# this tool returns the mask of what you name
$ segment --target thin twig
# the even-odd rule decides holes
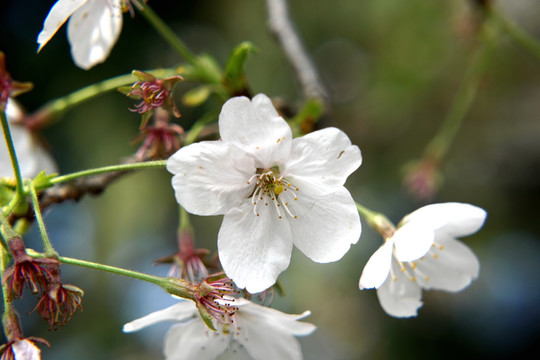
[[[322,84],[319,76],[311,60],[307,55],[298,35],[293,26],[290,19],[287,7],[286,0],[267,0],[267,4],[269,16],[269,26],[271,31],[277,38],[282,47],[285,54],[297,74],[303,94],[306,99],[319,99],[326,103],[328,92]]]

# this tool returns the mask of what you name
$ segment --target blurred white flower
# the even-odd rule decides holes
[[[39,348],[35,345],[35,341],[49,346],[49,343],[43,339],[31,337],[32,338],[14,340],[5,345],[0,348],[2,351],[2,360],[41,360],[41,352]]]
[[[359,167],[362,160],[360,151],[343,132],[335,128],[323,129],[293,140],[290,127],[274,108],[269,98],[260,93],[251,101],[245,97],[232,98],[224,104],[219,119],[221,141],[207,141],[185,146],[168,159],[167,168],[174,175],[172,182],[178,202],[189,212],[199,215],[212,215],[225,214],[218,238],[219,257],[224,270],[239,288],[245,288],[252,293],[263,291],[274,284],[279,274],[288,267],[293,244],[314,261],[324,263],[339,260],[360,237],[361,225],[354,201],[343,185],[349,175]]]
[[[381,305],[387,314],[397,317],[407,317],[416,316],[417,310],[422,304],[421,297],[423,289],[434,289],[455,292],[462,290],[478,277],[479,269],[479,261],[472,251],[456,238],[473,234],[482,227],[487,214],[483,209],[472,205],[459,203],[442,203],[425,206],[413,212],[404,218],[395,232],[370,258],[364,269],[359,282],[360,289],[375,288]]]
[[[73,59],[76,65],[81,68],[87,70],[96,65],[105,61],[109,55],[120,34],[123,20],[122,15],[122,0],[58,0],[52,8],[44,22],[44,26],[37,39],[39,45],[38,52],[43,48],[63,24],[70,18],[67,33]]]
[[[297,321],[311,314],[309,310],[299,315],[286,314],[274,309],[258,305],[244,299],[235,299],[234,304],[239,309],[233,317],[233,322],[227,324],[217,323],[217,331],[213,331],[208,328],[198,314],[195,304],[190,301],[182,301],[168,308],[155,312],[126,324],[122,327],[124,332],[133,332],[162,321],[174,321],[179,322],[170,328],[165,338],[164,353],[167,360],[178,360],[187,359],[208,360],[222,358],[269,360],[279,359],[284,360],[302,359],[301,347],[295,336],[305,336],[311,334],[316,328],[313,324]]]
[[[20,123],[24,113],[14,100],[9,99],[7,103],[6,110],[6,116],[10,125],[10,129],[21,172],[22,178],[33,178],[44,170],[49,174],[57,172],[56,164],[50,155],[34,138],[28,129]],[[0,140],[0,177],[7,177],[14,178],[14,175],[10,158],[3,131]]]

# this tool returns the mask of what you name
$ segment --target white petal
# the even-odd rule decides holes
[[[351,141],[344,132],[336,128],[327,128],[322,130],[316,131],[293,140],[292,150],[290,158],[286,163],[281,172],[285,177],[311,183],[319,194],[324,194],[335,191],[335,186],[342,186],[345,182],[348,176],[358,168],[362,162],[362,157],[359,149],[356,145],[351,145]]]
[[[436,245],[424,258],[417,263],[417,271],[428,277],[427,282],[424,277],[418,277],[423,288],[444,290],[453,292],[462,290],[470,284],[472,280],[477,278],[479,273],[479,262],[476,256],[466,245],[459,241],[446,236],[438,236],[435,241]]]
[[[254,318],[260,318],[256,321],[269,324],[273,327],[280,329],[280,331],[288,333],[297,336],[305,336],[310,334],[316,330],[316,326],[310,323],[297,321],[310,315],[311,311],[305,311],[304,313],[297,315],[284,313],[275,309],[259,305],[249,301],[245,306],[240,307],[239,314],[243,317],[250,316]]]
[[[220,261],[227,276],[231,278],[240,289],[246,288],[250,293],[256,293],[264,290],[273,285],[280,273],[288,267],[292,249],[292,242],[289,224],[284,218],[279,220],[274,209],[270,206],[260,205],[258,209],[260,216],[255,216],[252,205],[250,200],[246,200],[240,207],[234,208],[226,213],[218,235],[218,249]]]
[[[288,218],[290,223],[294,243],[303,253],[314,261],[322,263],[337,261],[349,250],[351,244],[355,244],[359,239],[361,231],[361,224],[356,205],[350,194],[345,188],[341,187],[333,193],[319,196],[313,196],[304,192],[300,189],[297,193],[298,200],[291,206],[292,214],[297,215],[297,219]]]
[[[359,289],[379,288],[385,281],[389,275],[393,254],[393,241],[389,240],[378,249],[370,258],[364,268],[359,283]]]
[[[13,351],[15,355],[15,360],[40,360],[41,358],[40,353],[40,349],[31,341],[24,339],[15,342],[12,346]]]
[[[415,281],[411,281],[405,274],[400,271],[400,267],[396,261],[392,261],[392,267],[395,278],[389,276],[382,286],[378,288],[377,293],[381,306],[387,314],[396,317],[409,317],[416,316],[418,308],[422,306],[421,295],[422,295],[420,286]]]
[[[68,39],[71,46],[71,50],[72,56],[76,65],[83,69],[87,70],[95,65],[105,61],[109,55],[120,34],[122,26],[122,14],[120,0],[91,0],[79,9],[72,15],[68,24]]]
[[[38,52],[43,48],[59,29],[75,11],[85,4],[89,0],[58,0],[52,8],[44,22],[44,25],[42,30],[38,36],[37,41],[39,45]]]
[[[254,184],[248,184],[248,180],[256,171],[251,157],[241,149],[233,145],[218,141],[208,141],[189,145],[179,150],[167,160],[167,169],[176,176],[172,178],[172,183],[178,203],[184,207],[188,212],[199,215],[209,215],[224,214],[228,209],[239,205],[247,198],[252,191]]]
[[[280,327],[277,327],[273,324],[266,321],[262,322],[251,314],[245,314],[239,313],[240,317],[238,320],[241,328],[241,332],[237,340],[242,344],[249,354],[255,360],[266,360],[270,359],[291,360],[302,360],[302,355],[301,348],[297,339],[287,331]]]
[[[392,238],[393,239],[396,252],[395,255],[401,261],[411,261],[416,260],[422,257],[431,249],[435,236],[434,231],[420,223],[416,221],[411,221],[396,230],[396,231]]]
[[[181,301],[181,302],[161,310],[153,312],[143,317],[130,322],[124,325],[122,331],[127,333],[130,332],[134,332],[151,325],[164,321],[182,321],[197,316],[197,310],[195,304],[190,301]]]
[[[228,336],[225,336],[219,332],[215,332],[207,328],[203,321],[198,318],[185,323],[177,324],[171,327],[165,338],[164,353],[167,360],[190,360],[194,359],[201,360],[214,360],[218,356],[225,351],[229,343]]]
[[[233,143],[256,157],[257,161],[256,166],[260,168],[269,168],[282,165],[288,158],[290,154],[292,141],[292,132],[285,120],[279,116],[268,97],[262,93],[250,100],[245,97],[236,97],[229,100],[223,105],[219,118],[219,130],[223,141]]]
[[[486,211],[478,207],[469,204],[459,203],[441,203],[428,205],[421,208],[408,215],[403,222],[416,222],[424,224],[427,227],[434,229],[439,229],[454,237],[458,237],[470,235],[476,232],[482,227],[487,215]]]

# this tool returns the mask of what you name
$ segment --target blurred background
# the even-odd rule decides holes
[[[540,338],[540,213],[538,209],[540,166],[540,61],[502,32],[493,47],[477,96],[441,168],[444,184],[431,202],[457,201],[475,204],[487,210],[489,216],[482,231],[464,240],[481,260],[480,278],[462,293],[425,292],[418,318],[396,319],[387,316],[379,306],[375,291],[358,291],[358,279],[368,258],[381,245],[381,239],[365,223],[361,239],[338,264],[315,264],[295,249],[291,265],[281,276],[287,295],[274,301],[274,307],[289,313],[313,312],[307,320],[319,326],[312,336],[300,339],[305,359],[517,358],[533,348]],[[362,150],[364,163],[346,184],[356,200],[398,222],[404,215],[425,204],[409,194],[403,186],[404,166],[420,156],[449,110],[474,49],[479,17],[473,1],[391,0],[293,0],[290,5],[291,16],[331,95],[333,125],[343,129]],[[51,237],[60,254],[160,275],[167,274],[167,266],[151,266],[154,259],[175,252],[178,211],[167,171],[162,170],[147,170],[121,179],[98,197],[85,197],[79,203],[68,202],[49,209],[44,217]],[[89,84],[138,69],[174,66],[181,61],[140,15],[125,15],[122,33],[107,62],[85,72],[72,64],[64,26],[39,55],[35,39],[54,0],[0,1],[0,48],[6,55],[8,70],[15,80],[34,82],[35,90],[17,98],[28,111]],[[48,324],[32,311],[36,300],[28,292],[16,305],[22,317],[25,336],[45,337],[52,345],[43,351],[44,359],[159,359],[168,324],[157,325],[134,334],[122,334],[122,324],[176,302],[157,287],[113,275],[63,265],[62,279],[84,289],[83,312],[77,312],[65,327],[48,332]],[[250,58],[246,72],[253,92],[282,98],[294,106],[301,104],[300,91],[293,72],[267,28],[267,13],[265,1],[165,1],[151,0],[150,5],[196,53],[208,52],[224,64],[235,45],[248,39],[260,50]],[[63,173],[113,164],[137,151],[131,141],[137,134],[140,117],[126,110],[135,103],[119,93],[106,94],[69,111],[42,133]],[[533,0],[501,0],[494,2],[513,22],[540,41],[540,2]],[[221,217],[193,217],[197,245],[214,250]],[[205,108],[181,108],[180,124],[187,130]],[[41,249],[36,228],[24,236],[30,247]],[[180,95],[191,86],[180,83],[176,91]]]

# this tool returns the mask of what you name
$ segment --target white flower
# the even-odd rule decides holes
[[[312,333],[317,327],[309,323],[296,321],[310,315],[309,310],[299,315],[286,314],[274,309],[258,305],[244,299],[235,299],[234,305],[238,307],[238,311],[233,317],[233,322],[229,324],[218,324],[217,331],[213,331],[208,328],[198,314],[195,304],[190,301],[183,301],[168,308],[153,313],[124,325],[123,332],[133,332],[162,321],[174,321],[179,322],[170,328],[166,336],[164,346],[164,353],[167,360],[198,359],[196,360],[216,359],[219,355],[226,356],[235,355],[235,359],[241,358],[262,360],[266,359],[271,360],[277,359],[284,360],[303,359],[300,345],[294,336],[305,336]]]
[[[483,209],[472,205],[459,203],[442,203],[424,206],[405,217],[396,231],[370,258],[364,269],[359,282],[360,289],[377,288],[377,294],[381,305],[385,312],[396,317],[407,317],[416,316],[418,308],[422,305],[421,298],[422,289],[434,289],[455,292],[465,289],[479,274],[479,261],[472,251],[456,238],[473,234],[482,227],[487,214]]]
[[[122,0],[58,0],[52,8],[44,22],[44,26],[37,39],[39,45],[38,52],[43,48],[63,24],[70,18],[67,33],[73,59],[78,67],[87,70],[99,63],[104,62],[109,55],[120,34],[122,26]]]
[[[37,143],[28,129],[19,123],[23,116],[23,112],[14,100],[9,99],[6,108],[6,116],[10,125],[10,129],[21,172],[22,178],[33,178],[38,175],[41,171],[46,170],[47,174],[56,172],[56,164],[52,158],[45,149]],[[0,140],[0,177],[7,177],[14,178],[12,166],[3,131]]]
[[[2,346],[1,349],[3,352],[2,359],[29,360],[41,360],[41,352],[39,348],[34,344],[34,340],[35,341],[48,345],[48,344],[45,340],[38,338],[32,338],[28,339],[18,339],[13,341],[8,344]]]
[[[279,274],[288,267],[293,244],[314,261],[323,263],[339,260],[358,239],[362,229],[354,201],[343,185],[347,177],[361,165],[360,149],[352,144],[343,132],[335,128],[323,129],[293,140],[291,129],[285,120],[279,116],[268,97],[260,93],[251,100],[244,97],[233,98],[225,103],[219,117],[219,127],[222,140],[201,142],[182,148],[167,161],[167,169],[174,174],[172,181],[177,201],[189,212],[199,215],[212,215],[225,214],[218,238],[219,257],[224,270],[240,289],[245,287],[251,293],[263,291],[274,284]]]

